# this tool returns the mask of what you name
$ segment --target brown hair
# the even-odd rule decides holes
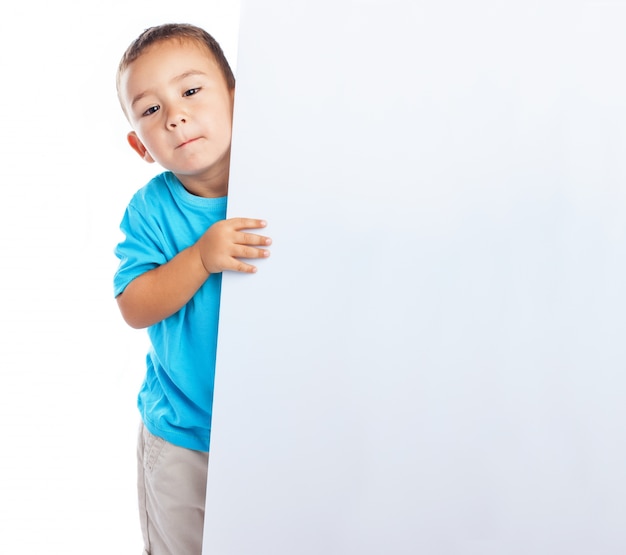
[[[206,47],[213,56],[219,67],[225,79],[228,88],[232,90],[235,86],[235,78],[228,62],[218,42],[206,31],[196,26],[189,24],[175,24],[171,23],[152,27],[146,29],[132,42],[123,55],[119,64],[116,77],[116,84],[119,96],[120,78],[125,69],[142,54],[148,47],[159,42],[172,39],[191,40]]]

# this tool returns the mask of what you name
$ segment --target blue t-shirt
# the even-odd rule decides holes
[[[146,375],[138,396],[138,405],[144,424],[151,433],[179,446],[201,451],[209,451],[221,281],[221,274],[212,274],[188,303],[175,314],[148,328],[151,347],[146,359],[147,365]],[[121,260],[114,278],[114,292],[116,297],[138,276],[168,261],[181,251],[195,243],[210,226],[226,216],[226,197],[206,198],[190,194],[172,172],[164,172],[154,178],[134,195],[127,208],[120,226],[125,238],[116,247],[115,254]]]

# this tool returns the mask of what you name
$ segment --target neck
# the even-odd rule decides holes
[[[184,186],[191,194],[202,197],[211,198],[216,198],[226,196],[228,191],[230,156],[227,155],[218,165],[210,170],[199,175],[185,175],[175,174]]]

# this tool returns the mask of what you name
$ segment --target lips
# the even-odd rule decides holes
[[[186,146],[198,140],[200,138],[198,137],[199,138],[195,138],[187,140],[178,145],[179,146],[175,148],[181,148]]]

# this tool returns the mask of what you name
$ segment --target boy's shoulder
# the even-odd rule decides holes
[[[128,205],[138,209],[144,209],[156,205],[160,205],[166,197],[171,195],[171,179],[174,177],[167,170],[155,176],[149,181],[134,193]]]
[[[145,184],[136,191],[133,198],[137,197],[142,198],[161,195],[169,189],[168,183],[171,179],[169,171],[165,171],[154,176]]]
[[[226,211],[227,197],[220,197],[216,198],[196,196],[186,190],[175,174],[169,171],[164,171],[154,177],[134,194],[128,204],[127,211],[140,214],[145,220],[156,222],[166,220],[175,220],[179,218],[203,221],[208,218],[215,218],[224,219]]]

